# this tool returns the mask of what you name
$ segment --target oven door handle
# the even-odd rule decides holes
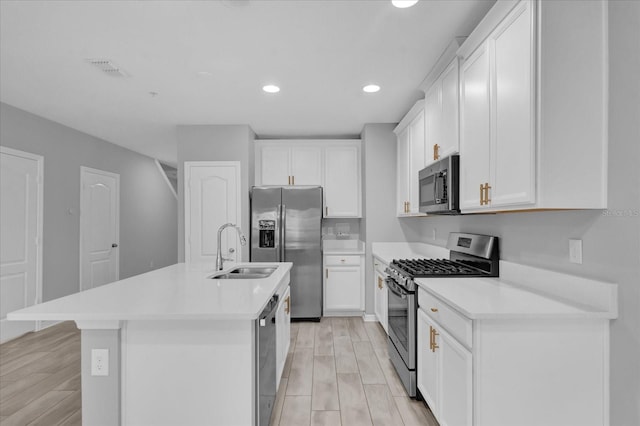
[[[398,290],[398,285],[393,279],[389,278],[386,279],[388,289],[397,296],[403,299],[407,299],[407,293],[403,293],[399,288]]]

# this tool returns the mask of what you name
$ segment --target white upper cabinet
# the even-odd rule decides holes
[[[576,2],[523,1],[498,1],[458,50],[460,58],[460,203],[462,212],[471,212],[537,209],[606,208],[607,166],[607,7],[604,1]]]
[[[322,185],[322,148],[317,146],[304,146],[300,147],[292,147],[291,150],[291,185]]]
[[[261,185],[289,185],[291,177],[290,162],[290,147],[281,145],[271,145],[262,147],[260,159],[255,163],[261,169]]]
[[[478,49],[464,63],[462,69],[462,88],[461,197],[461,209],[494,209],[498,207],[533,203],[535,199],[535,142],[533,128],[533,111],[534,89],[531,76],[533,64],[532,37],[533,26],[530,2],[524,2],[519,4]]]
[[[418,172],[425,167],[425,136],[426,132],[425,121],[425,101],[420,99],[411,109],[394,130],[397,136],[397,216],[403,216],[420,215],[419,210],[418,183]]]
[[[425,148],[426,160],[425,165],[427,166],[445,157],[458,153],[459,149],[459,60],[456,53],[465,38],[455,38],[447,47],[420,86],[425,93],[425,109],[426,131]]]
[[[324,217],[361,217],[361,144],[360,140],[280,140],[276,141],[256,141],[256,166],[255,185],[314,185],[323,186],[324,198]]]
[[[459,147],[458,131],[459,127],[459,72],[458,59],[454,58],[433,84],[426,90],[425,101],[426,135],[425,147],[426,157],[426,166],[438,160],[453,154],[458,153]]]
[[[311,146],[307,145],[299,146],[294,146],[290,143],[269,143],[261,146],[260,153],[256,164],[260,171],[256,176],[257,184],[262,185],[322,185],[322,149],[317,146]],[[258,184],[258,175],[260,179]]]
[[[360,145],[358,141],[357,143],[329,145],[324,148],[325,156],[324,179],[325,217],[360,217],[361,195]]]
[[[489,109],[490,105],[489,92],[489,54],[484,44],[462,65],[461,74],[462,83],[461,126],[461,142],[473,141],[473,143],[461,144],[460,171],[460,204],[462,209],[480,205],[480,194],[484,187],[483,183],[489,181],[490,145],[490,134]]]

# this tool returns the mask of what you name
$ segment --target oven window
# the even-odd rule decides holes
[[[409,299],[406,295],[402,298],[390,289],[388,293],[388,325],[393,331],[398,340],[405,352],[408,352],[408,343],[407,339],[408,329],[408,309]]]

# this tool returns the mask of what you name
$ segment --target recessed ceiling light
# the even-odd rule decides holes
[[[420,0],[392,0],[393,7],[394,6],[398,8],[408,8],[416,4]]]
[[[280,89],[278,86],[272,85],[266,85],[264,86],[263,86],[262,90],[268,93],[276,93],[280,91]]]
[[[380,90],[380,86],[373,84],[368,85],[364,86],[362,90],[367,93],[374,93],[379,91]]]

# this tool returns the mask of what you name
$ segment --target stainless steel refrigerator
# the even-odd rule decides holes
[[[290,275],[291,299],[291,314],[293,319],[319,319],[322,315],[322,246],[321,242],[322,206],[323,202],[322,187],[316,186],[299,186],[285,187],[264,186],[252,188],[250,196],[251,202],[251,244],[250,261],[255,262],[292,262],[293,266]]]

